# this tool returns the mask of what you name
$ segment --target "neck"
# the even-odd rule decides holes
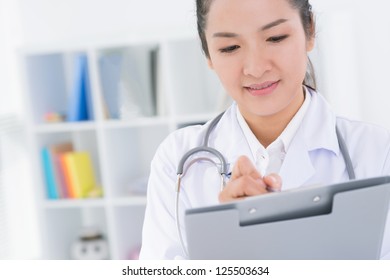
[[[305,98],[303,92],[300,94],[293,100],[291,104],[281,111],[275,114],[266,116],[261,116],[252,114],[244,117],[249,127],[252,131],[261,144],[266,148],[280,136],[284,130],[303,104]]]

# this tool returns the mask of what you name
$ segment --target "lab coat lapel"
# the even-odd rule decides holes
[[[239,156],[245,155],[253,161],[254,160],[250,148],[244,135],[238,122],[236,115],[236,106],[234,103],[228,110],[222,118],[215,130],[219,133],[212,134],[210,138],[211,146],[217,147],[226,158],[226,160],[229,166],[229,171],[231,172],[234,165]]]
[[[337,155],[339,154],[338,140],[335,132],[336,128],[336,119],[335,115],[326,101],[318,92],[311,92],[311,104],[298,130],[291,143],[285,158],[280,172],[283,182],[283,189],[288,189],[298,187],[307,184],[311,177],[315,176],[316,170],[314,163],[320,155],[317,151],[324,150]]]
[[[282,188],[284,190],[300,186],[305,184],[314,174],[315,170],[310,157],[305,141],[299,141],[304,139],[298,135],[296,135],[293,140],[286,155],[280,171],[280,175],[282,178],[283,183]]]

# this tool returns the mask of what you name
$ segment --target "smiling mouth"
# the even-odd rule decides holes
[[[251,90],[261,90],[266,89],[271,87],[277,83],[279,82],[277,81],[275,82],[267,82],[260,84],[252,85],[245,88],[247,88]]]
[[[268,81],[261,84],[253,84],[244,88],[253,96],[265,96],[270,94],[278,87],[280,80],[276,81]]]

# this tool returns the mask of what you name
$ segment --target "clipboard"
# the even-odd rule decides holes
[[[190,259],[301,259],[332,259],[336,260],[345,259],[380,259],[381,248],[390,201],[390,176],[384,176],[367,179],[356,180],[325,186],[310,186],[249,198],[231,203],[222,204],[214,206],[190,209],[186,209],[185,218],[187,245]]]

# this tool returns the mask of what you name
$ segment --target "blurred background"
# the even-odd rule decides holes
[[[109,0],[0,0],[0,259],[38,259],[103,258],[122,259],[137,258],[145,203],[144,194],[149,162],[159,142],[172,130],[189,124],[204,122],[223,107],[225,100],[213,73],[208,73],[201,55],[197,38],[194,0]],[[333,106],[338,114],[380,125],[390,129],[389,103],[390,27],[389,2],[381,0],[311,0],[316,15],[317,27],[316,49],[311,53],[316,72],[319,90]],[[87,151],[86,164],[94,169],[93,181],[96,186],[88,195],[74,197],[57,186],[60,194],[52,196],[49,177],[50,165],[45,165],[43,153],[63,143],[71,143],[78,152]],[[70,121],[63,114],[70,115],[68,100],[77,96],[79,112],[88,112],[87,116]],[[98,243],[99,253],[84,252],[87,239]],[[185,88],[194,78],[199,85],[190,91]],[[135,110],[132,106],[135,101],[144,104]],[[86,57],[88,67],[82,67],[82,57]],[[144,93],[142,97],[134,94],[137,90]],[[183,88],[189,93],[183,96]],[[80,105],[81,100],[89,105]],[[146,92],[151,98],[145,99]]]

